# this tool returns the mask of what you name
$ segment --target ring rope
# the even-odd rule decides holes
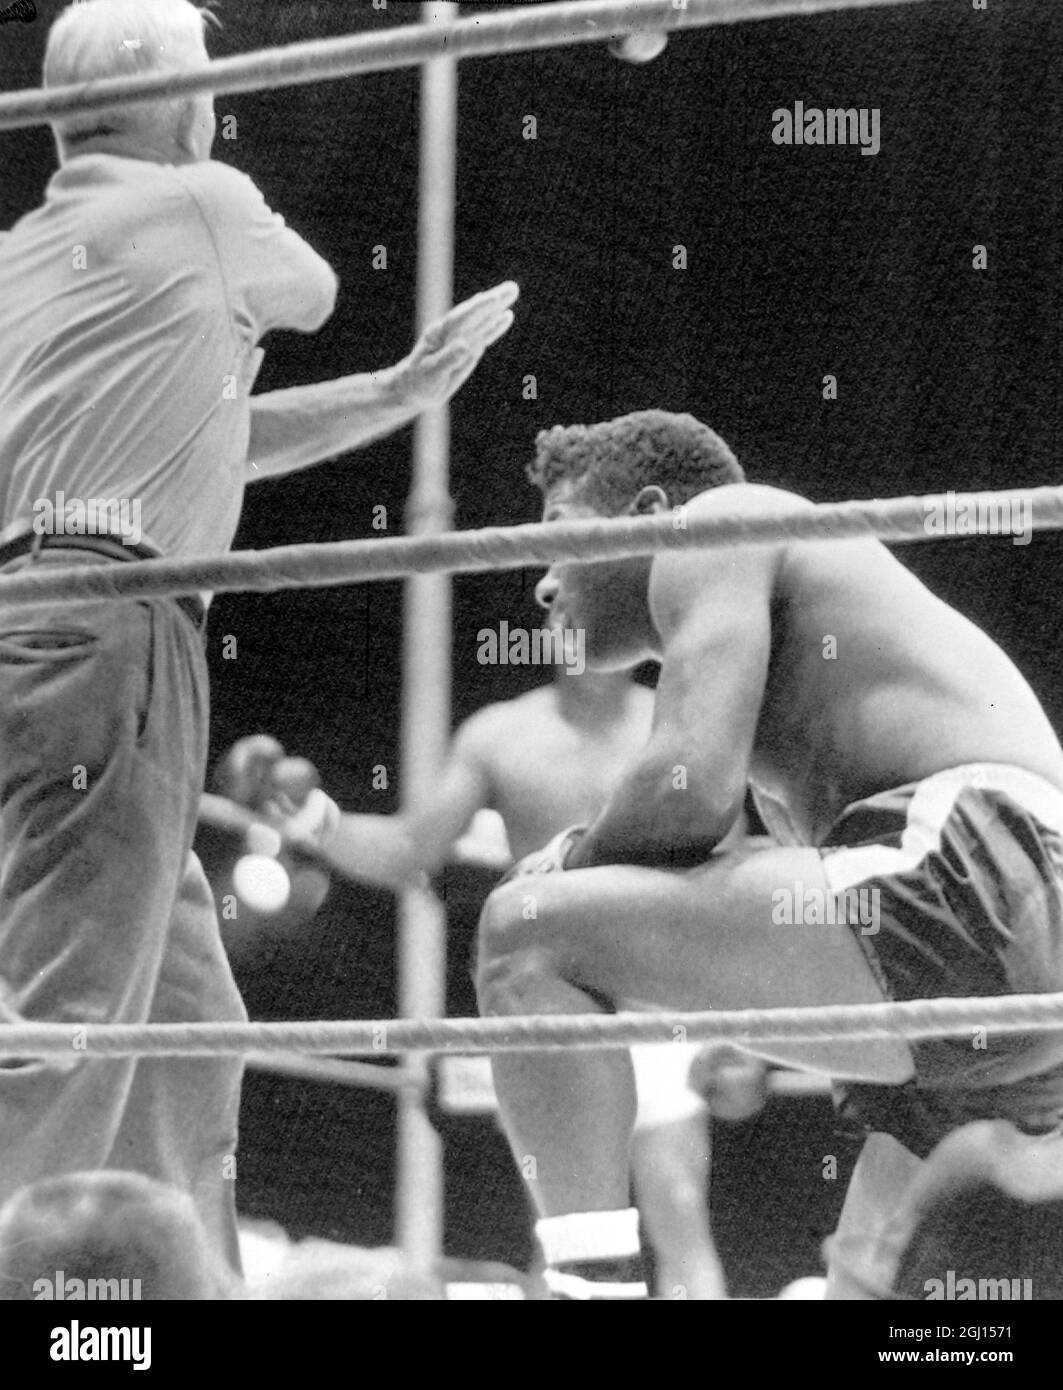
[[[442,571],[466,573],[555,563],[628,558],[670,548],[878,538],[890,544],[967,537],[967,529],[930,524],[944,515],[973,517],[976,534],[1006,534],[1002,518],[1028,515],[1031,529],[1063,529],[1063,486],[941,494],[821,504],[783,515],[717,515],[688,518],[681,507],[669,515],[526,524],[411,536],[293,545],[212,556],[130,562],[112,566],[28,567],[0,580],[0,604],[169,596],[203,590],[272,592],[289,588],[340,586],[367,580],[395,580],[412,574]]]
[[[324,39],[261,50],[215,61],[205,68],[122,77],[69,86],[9,93],[0,96],[0,130],[46,124],[58,117],[81,115],[147,100],[165,100],[200,92],[229,93],[269,89],[416,66],[434,58],[483,57],[579,43],[605,42],[635,31],[692,29],[705,26],[920,2],[916,0],[687,0],[678,8],[671,0],[577,0],[573,3],[529,7],[519,13],[478,16],[444,26],[417,24],[393,26],[374,33]]]
[[[410,1052],[517,1052],[628,1047],[635,1044],[720,1041],[747,1042],[867,1040],[903,1037],[910,1040],[966,1036],[976,1030],[1010,1033],[1063,1032],[1063,992],[983,998],[942,999],[859,1005],[689,1013],[535,1016],[419,1020],[122,1024],[22,1023],[0,1026],[0,1057],[71,1056],[92,1057],[240,1055],[255,1052],[335,1053],[392,1055]]]

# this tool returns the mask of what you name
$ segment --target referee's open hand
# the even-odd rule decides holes
[[[479,362],[485,350],[507,332],[515,319],[511,307],[520,293],[516,282],[508,281],[468,299],[431,324],[420,337],[409,355],[383,373],[387,389],[405,406],[423,409],[444,403],[462,386]]]

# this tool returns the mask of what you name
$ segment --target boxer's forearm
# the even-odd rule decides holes
[[[320,383],[260,394],[251,398],[251,430],[248,451],[248,482],[252,482],[306,468],[358,448],[391,433],[411,421],[423,408],[423,402],[410,403],[395,387],[391,368],[377,372],[354,375]]]
[[[419,885],[423,880],[423,874],[435,866],[425,864],[403,819],[396,815],[342,814],[337,826],[317,845],[317,851],[333,870],[353,880],[393,890]]]
[[[686,831],[681,835],[634,833],[643,828],[618,825],[611,820],[599,826],[593,825],[565,861],[566,870],[621,864],[676,870],[694,867],[705,862],[723,837],[695,836]]]
[[[688,868],[702,862],[725,839],[742,805],[706,804],[703,799],[694,800],[678,764],[670,762],[666,766],[637,767],[625,778],[603,810],[565,860],[567,869],[623,863],[665,868]]]

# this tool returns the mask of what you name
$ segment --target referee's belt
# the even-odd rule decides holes
[[[36,534],[28,531],[0,546],[0,568],[15,559],[47,549],[79,550],[101,555],[117,561],[130,561],[149,560],[161,558],[156,552],[146,547],[130,543],[113,536]],[[172,599],[199,628],[205,627],[206,609],[201,599],[195,595],[177,595]]]

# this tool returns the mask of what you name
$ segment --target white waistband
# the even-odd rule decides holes
[[[1006,764],[984,763],[959,766],[931,776],[921,784],[917,796],[927,787],[954,789],[956,793],[970,788],[1001,791],[1037,818],[1045,827],[1063,833],[1063,791],[1039,775],[1020,767]]]
[[[820,852],[829,889],[836,894],[875,877],[909,872],[916,868],[929,854],[940,851],[942,831],[960,794],[969,789],[1000,791],[1037,819],[1046,828],[1063,834],[1063,792],[1036,773],[1010,765],[989,763],[958,766],[927,777],[918,784],[910,801],[900,845],[824,846]]]

